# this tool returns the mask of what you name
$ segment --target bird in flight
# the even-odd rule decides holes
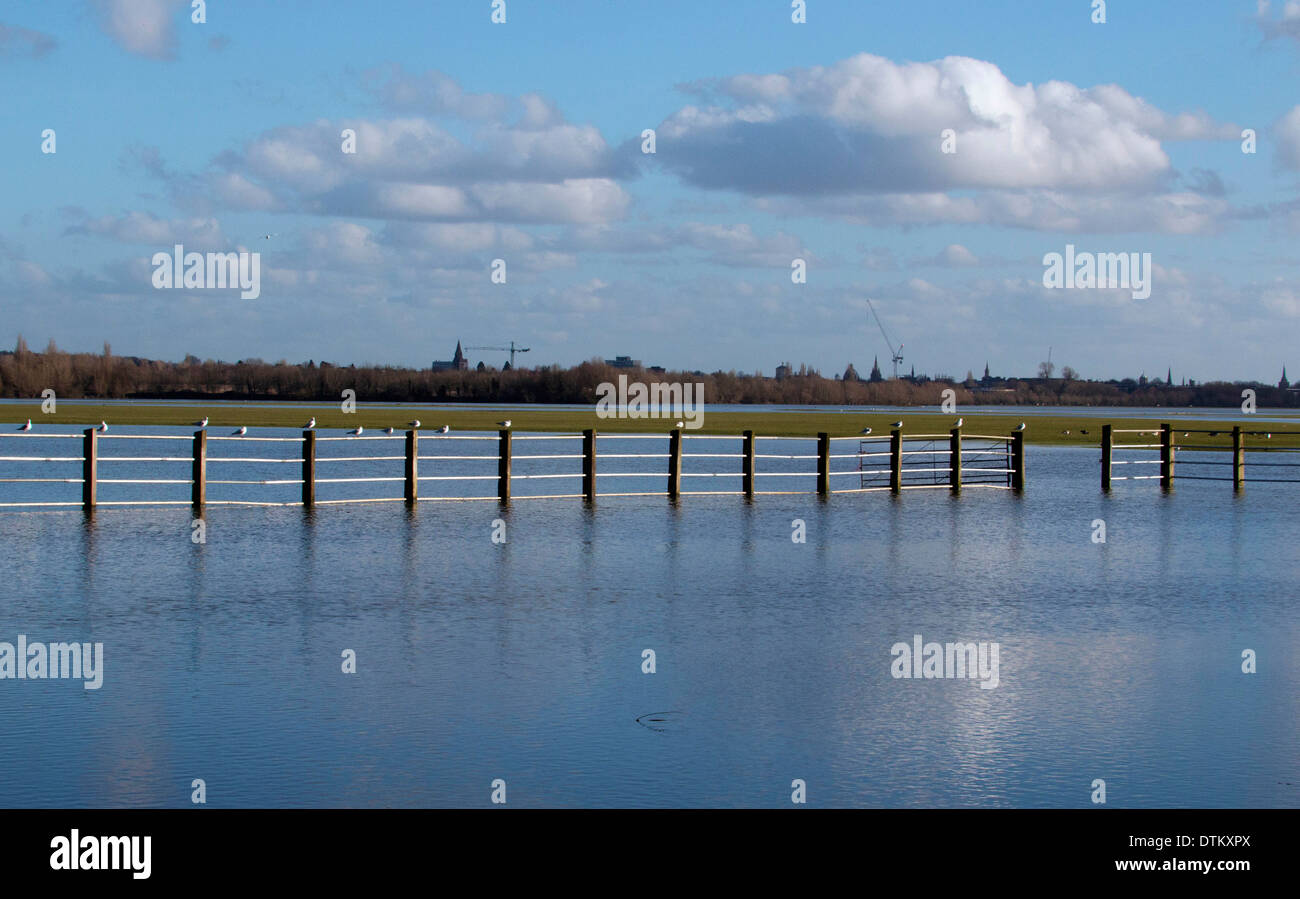
[[[32,420],[29,418],[24,425],[20,426],[17,430],[21,432],[26,432],[32,430]]]
[[[306,430],[310,430],[315,429],[316,425],[316,421],[315,417],[311,417],[308,423],[302,427]]]
[[[233,432],[231,436],[235,436],[242,437],[246,435],[247,431],[247,426],[241,426]]]

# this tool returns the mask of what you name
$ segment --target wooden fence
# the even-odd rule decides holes
[[[1163,489],[1171,490],[1176,480],[1230,481],[1238,491],[1246,484],[1247,452],[1259,454],[1249,467],[1265,469],[1265,476],[1249,478],[1254,483],[1300,483],[1300,471],[1293,477],[1274,477],[1273,469],[1300,469],[1300,462],[1276,461],[1276,454],[1300,453],[1300,446],[1287,443],[1300,435],[1290,432],[1244,429],[1238,425],[1216,429],[1175,428],[1169,423],[1162,423],[1159,429],[1117,429],[1109,424],[1103,425],[1101,441],[1101,488],[1109,492],[1113,481],[1136,480],[1158,480]],[[1113,468],[1120,465],[1147,466],[1159,465],[1157,474],[1114,475]],[[1128,454],[1157,454],[1157,458],[1137,458],[1115,459],[1116,450]],[[1226,436],[1231,442],[1219,443],[1180,442],[1179,434],[1183,439],[1192,441]],[[1216,453],[1228,454],[1228,459],[1195,458]],[[1139,442],[1115,443],[1115,435],[1131,435],[1120,438]],[[1179,466],[1191,466],[1194,473],[1178,473]],[[1266,453],[1274,461],[1265,461],[1258,456]],[[1231,470],[1218,475],[1211,473],[1224,468]],[[1186,449],[1193,457],[1179,454]],[[1141,442],[1144,438],[1153,439],[1157,442]]]

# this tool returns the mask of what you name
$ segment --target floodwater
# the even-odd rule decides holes
[[[102,687],[89,691],[75,679],[0,679],[0,806],[187,806],[197,777],[211,806],[488,806],[499,778],[511,806],[787,806],[798,778],[811,806],[1088,806],[1098,778],[1112,807],[1300,807],[1297,485],[1181,482],[1167,495],[1151,481],[1119,482],[1109,496],[1099,492],[1096,450],[1029,446],[1027,491],[987,489],[817,495],[641,497],[521,500],[504,509],[494,501],[351,504],[316,507],[209,506],[199,544],[189,507],[0,508],[0,642],[102,642]],[[998,644],[997,687],[977,678],[894,678],[893,646],[922,641]],[[424,495],[493,496],[496,461],[421,461],[422,477],[480,471],[487,481],[423,481]],[[100,463],[103,478],[184,480],[187,463]],[[738,490],[734,458],[690,460],[686,470],[725,474],[683,483],[686,490]],[[185,485],[100,485],[101,500],[188,499]],[[78,484],[0,484],[0,499],[77,501]],[[297,485],[209,485],[209,497],[294,501]],[[401,495],[400,481],[320,485],[321,498]],[[401,442],[322,443],[321,456],[401,456]],[[294,457],[296,443],[215,444],[211,456]],[[104,455],[187,455],[188,445],[125,440],[100,446]],[[493,455],[496,443],[421,439],[422,455]],[[402,462],[321,464],[335,476],[400,475]],[[79,441],[3,441],[2,450],[78,456]],[[296,479],[296,464],[265,462],[223,478]],[[601,480],[601,491],[663,491],[659,476]],[[662,472],[663,460],[601,459],[600,472]],[[573,479],[520,481],[516,493],[577,493]],[[578,444],[516,440],[515,453],[573,454]],[[662,440],[601,445],[605,454],[663,453]],[[573,460],[516,461],[515,472],[572,472]],[[759,490],[812,490],[812,476],[761,480]],[[806,460],[760,460],[760,470],[809,470]],[[688,442],[688,452],[738,453],[736,444]],[[807,454],[812,442],[791,441],[758,452]],[[78,477],[79,463],[50,463],[45,476]],[[1244,651],[1252,650],[1257,672],[1242,673]],[[0,478],[32,469],[5,462]],[[346,651],[355,653],[355,673],[343,673]]]

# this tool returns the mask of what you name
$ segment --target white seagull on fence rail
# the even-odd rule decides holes
[[[441,433],[444,434],[449,433],[450,429],[450,425],[444,425],[437,429],[437,433]]]
[[[1014,430],[1018,432],[1022,432],[1022,431],[1026,430],[1026,423],[1022,421]]]
[[[686,426],[683,421],[678,421],[674,424],[676,429],[682,429]]]
[[[307,424],[303,426],[303,430],[310,430],[315,429],[316,425],[316,420],[313,416]]]
[[[383,432],[387,435],[392,435],[394,432],[394,428],[390,426],[383,429]]]
[[[350,436],[361,436],[364,430],[363,426],[357,426],[357,427],[347,432]]]
[[[870,427],[865,427],[860,432],[861,435],[867,435],[871,434],[873,429]]]
[[[32,431],[32,420],[29,418],[24,425],[20,426],[17,430],[21,432]]]
[[[891,424],[890,427],[895,429],[899,429],[903,427],[903,421],[900,420]]]
[[[106,422],[102,420],[100,424],[96,429],[99,433],[106,433],[108,430],[108,426]]]
[[[206,428],[209,422],[209,417],[204,417],[199,421],[192,424],[201,429]]]
[[[959,418],[952,427],[958,428],[962,427],[964,423],[964,418]]]
[[[407,423],[407,427],[414,429],[419,429],[421,425],[420,420],[416,419]]]
[[[247,431],[247,426],[241,426],[233,432],[231,436],[236,436],[241,437],[246,435]]]
[[[505,429],[509,429],[512,425],[512,421],[508,419],[506,420],[497,422],[498,426]]]

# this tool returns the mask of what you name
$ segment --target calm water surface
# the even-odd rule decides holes
[[[788,806],[791,780],[804,778],[812,806],[1088,806],[1092,779],[1105,778],[1110,806],[1300,806],[1297,487],[1189,483],[1164,496],[1151,482],[1123,483],[1107,498],[1097,488],[1096,450],[1030,447],[1028,492],[1019,497],[1001,490],[812,496],[635,498],[517,502],[506,511],[489,502],[325,506],[320,509],[209,507],[206,545],[192,543],[190,509],[118,507],[95,512],[0,510],[0,640],[98,640],[105,645],[104,687],[88,692],[76,681],[0,681],[0,806],[188,806],[191,779],[205,779],[209,806],[488,806],[492,780],[506,779],[510,806]],[[894,680],[889,647],[919,632],[927,640],[1000,642],[1000,687],[984,691],[972,680]],[[1258,653],[1258,674],[1240,673],[1244,648]],[[342,650],[356,650],[358,674],[340,672]],[[643,649],[656,651],[657,674],[641,673]],[[806,522],[807,543],[791,542],[793,519]],[[1108,542],[1092,543],[1094,519],[1106,521]],[[491,542],[495,518],[506,522],[507,543]]]

